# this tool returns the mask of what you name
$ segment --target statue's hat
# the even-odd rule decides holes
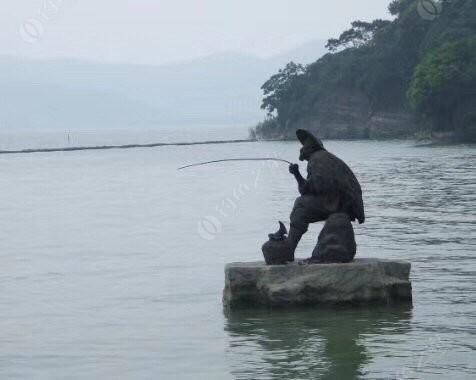
[[[309,148],[315,148],[315,150],[323,150],[324,148],[322,141],[318,138],[308,131],[303,129],[299,129],[296,131],[296,135],[298,139],[304,147]]]

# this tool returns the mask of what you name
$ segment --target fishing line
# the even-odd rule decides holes
[[[238,161],[274,161],[281,162],[289,164],[293,164],[292,163],[288,161],[283,159],[273,158],[236,158],[232,159],[226,159],[216,160],[198,163],[187,165],[179,168],[176,170],[181,170],[187,168],[215,163],[223,162]]]

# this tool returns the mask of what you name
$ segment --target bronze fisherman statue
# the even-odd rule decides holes
[[[296,200],[290,216],[290,231],[286,240],[282,228],[275,234],[270,234],[270,241],[281,241],[287,245],[289,262],[294,260],[294,253],[301,238],[307,231],[309,224],[321,221],[327,221],[319,237],[318,243],[309,262],[347,262],[352,260],[356,251],[354,235],[351,221],[358,221],[361,225],[365,220],[364,208],[360,184],[351,170],[342,160],[327,151],[320,140],[306,130],[299,129],[296,133],[298,139],[302,145],[299,158],[302,161],[308,161],[306,179],[300,174],[298,164],[290,164],[289,170],[294,176],[297,182],[300,195]],[[272,256],[267,242],[263,247],[264,258]],[[273,259],[267,260],[268,263],[273,263]]]

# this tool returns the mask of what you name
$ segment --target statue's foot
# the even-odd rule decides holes
[[[300,263],[305,264],[322,264],[322,261],[315,257],[310,257],[312,258],[305,259],[300,261]]]

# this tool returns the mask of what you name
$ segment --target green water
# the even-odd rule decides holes
[[[391,308],[273,311],[250,310],[230,315],[223,314],[221,295],[224,284],[224,266],[227,262],[260,260],[260,246],[277,227],[277,220],[286,221],[298,191],[286,165],[269,163],[232,163],[177,172],[176,168],[194,162],[234,157],[278,157],[296,162],[299,148],[297,142],[279,142],[157,148],[122,151],[101,151],[1,156],[0,254],[2,266],[0,278],[0,379],[169,379],[198,380],[245,379],[249,380],[284,379],[473,379],[476,375],[476,295],[475,280],[476,214],[476,149],[470,146],[416,148],[411,142],[328,141],[326,147],[344,159],[354,170],[362,185],[367,217],[365,225],[355,225],[358,252],[356,256],[406,260],[412,263],[413,308]],[[297,257],[309,257],[323,224],[313,225],[298,246]],[[183,142],[199,138],[183,136]],[[207,136],[214,139],[236,136]]]
[[[395,344],[402,335],[410,333],[411,329],[412,310],[411,306],[389,308],[375,307],[368,309],[349,310],[344,308],[318,310],[297,310],[251,311],[235,312],[227,315],[226,330],[231,338],[230,351],[241,350],[245,365],[236,362],[231,372],[238,379],[268,378],[273,379],[351,379],[363,377],[369,372],[367,368],[381,351],[385,351],[385,342]],[[414,370],[395,367],[394,374],[388,373],[389,377],[401,377],[404,373],[408,379]],[[412,349],[406,354],[410,359],[415,353]],[[386,355],[391,356],[391,351],[387,350]],[[246,352],[250,353],[245,359]]]

